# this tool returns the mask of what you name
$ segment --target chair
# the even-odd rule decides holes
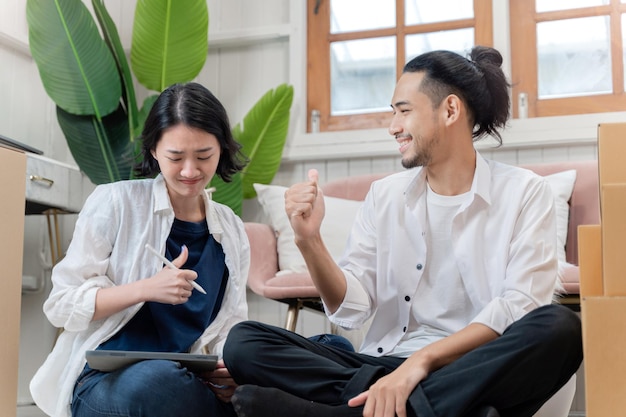
[[[250,242],[251,252],[250,272],[248,279],[248,287],[255,293],[263,297],[288,304],[286,323],[284,327],[291,331],[295,331],[299,312],[303,308],[309,308],[323,313],[322,304],[317,290],[313,284],[308,273],[288,273],[280,274],[278,266],[278,255],[276,249],[277,244],[274,230],[268,225],[259,223],[245,222],[244,226]]]

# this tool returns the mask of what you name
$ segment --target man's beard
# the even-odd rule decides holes
[[[401,161],[402,166],[406,169],[409,169],[422,166],[426,166],[427,162],[423,156],[425,156],[422,154],[418,154],[420,155],[416,155],[411,158],[403,158]]]
[[[432,158],[432,151],[439,141],[438,135],[434,135],[428,143],[427,147],[422,149],[416,149],[415,143],[423,143],[425,142],[421,136],[417,136],[417,140],[413,139],[412,148],[415,151],[413,155],[405,158],[402,158],[401,163],[405,169],[409,169],[417,167],[423,167],[427,166],[430,162]]]

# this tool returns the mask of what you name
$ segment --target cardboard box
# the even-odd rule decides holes
[[[601,226],[587,226],[579,228],[579,258],[581,289],[581,309],[585,371],[586,417],[622,417],[626,412],[626,356],[624,352],[626,341],[626,245],[626,166],[623,159],[626,155],[626,123],[600,124],[598,131],[598,158],[600,189]]]
[[[605,124],[600,124],[598,128],[598,150],[599,172],[599,182],[601,186],[606,184],[621,183],[626,184],[626,164],[624,161],[626,154],[626,123],[609,123]]]
[[[626,297],[586,297],[581,300],[581,308],[585,372],[586,417],[623,417],[626,412],[626,356],[624,350],[626,343]]]
[[[0,370],[0,416],[16,416],[20,320],[23,248],[24,230],[26,156],[22,152],[0,147],[0,189],[2,193],[0,200],[0,231],[2,238],[0,242],[0,265],[2,265],[2,275],[0,281],[0,353]]]
[[[580,287],[580,297],[599,296],[604,295],[603,277],[602,270],[602,230],[600,225],[584,225],[578,227],[578,256]]]
[[[604,226],[602,229],[602,263],[604,294],[606,296],[626,296],[626,183],[622,184],[607,184],[601,185],[601,199],[602,223]]]

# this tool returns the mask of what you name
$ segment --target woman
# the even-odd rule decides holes
[[[147,118],[142,136],[142,160],[135,169],[138,176],[154,178],[125,181],[98,186],[87,200],[78,218],[66,257],[54,268],[52,275],[53,288],[43,310],[53,325],[64,328],[52,352],[31,381],[31,391],[37,405],[49,415],[75,417],[113,415],[136,416],[234,416],[230,398],[236,386],[220,359],[217,370],[201,375],[194,375],[175,362],[159,360],[143,361],[112,372],[100,372],[86,366],[85,351],[95,349],[136,350],[180,352],[205,352],[221,356],[226,335],[233,325],[247,318],[246,283],[249,266],[249,245],[241,220],[226,206],[213,202],[206,187],[215,174],[227,181],[245,165],[239,144],[233,139],[225,109],[212,93],[197,83],[173,85],[160,95]],[[172,262],[176,268],[165,267],[159,257],[147,250],[145,245],[150,245]],[[205,289],[206,295],[194,288]]]

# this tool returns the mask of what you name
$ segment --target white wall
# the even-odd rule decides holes
[[[304,178],[307,168],[314,166],[320,169],[322,180],[363,173],[400,170],[395,143],[384,129],[337,133],[305,134],[306,106],[306,14],[304,1],[274,0],[208,0],[210,15],[209,53],[206,65],[197,80],[212,90],[222,101],[229,112],[233,125],[238,123],[262,94],[281,83],[288,82],[294,85],[295,93],[290,133],[281,168],[274,183],[288,185]],[[25,8],[26,0],[3,0],[0,5],[0,94],[2,101],[0,115],[0,133],[41,149],[47,157],[72,164],[73,160],[56,121],[53,104],[44,92],[36,67],[29,54]],[[626,121],[626,113],[553,118],[514,120],[504,134],[505,145],[495,150],[484,144],[478,146],[486,156],[515,164],[519,163],[596,158],[595,135],[598,122]],[[26,383],[51,346],[54,334],[40,312],[44,294],[25,294],[23,298],[22,345],[20,365],[20,402],[30,402]],[[48,276],[49,272],[38,254],[47,257],[46,222],[39,215],[27,219],[24,272],[28,274]],[[135,1],[106,0],[105,4],[118,26],[123,44],[128,48],[130,44]],[[497,48],[505,55],[505,72],[510,73],[507,26],[508,18],[507,2],[494,0],[494,30]],[[284,323],[285,306],[250,295],[250,317],[277,324]],[[320,314],[304,312],[299,322],[298,331],[307,335],[329,330],[328,324]],[[68,244],[73,218],[64,220],[63,245]],[[253,200],[245,204],[244,218],[254,218],[256,206]]]

